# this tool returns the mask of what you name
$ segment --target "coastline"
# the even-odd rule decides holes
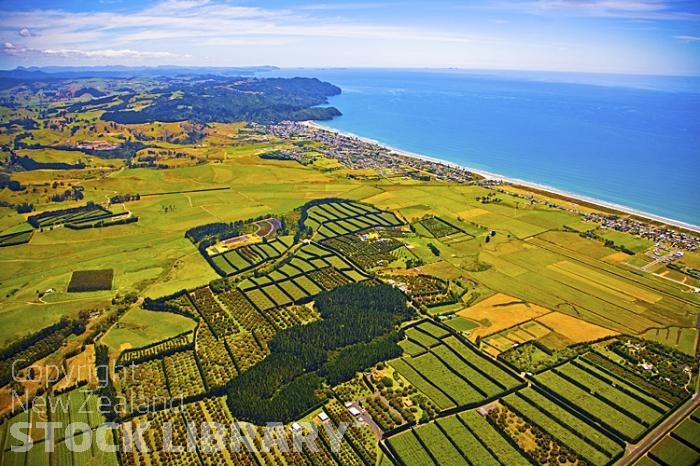
[[[361,140],[365,142],[381,146],[398,155],[441,164],[454,168],[463,169],[481,176],[485,179],[503,182],[519,187],[536,191],[542,194],[550,194],[573,203],[577,203],[594,206],[604,211],[610,211],[639,218],[697,234],[700,233],[700,226],[691,224],[610,202],[570,192],[549,186],[520,179],[506,176],[475,168],[462,165],[441,159],[411,152],[382,143],[373,139],[349,132],[343,131],[323,125],[315,121],[300,122],[314,128]]]

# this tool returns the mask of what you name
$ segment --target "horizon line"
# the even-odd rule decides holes
[[[235,69],[273,68],[283,70],[307,69],[312,70],[337,70],[352,69],[359,70],[363,69],[372,70],[407,70],[446,71],[487,72],[519,72],[542,73],[561,73],[589,75],[635,76],[654,77],[671,77],[700,78],[700,74],[673,74],[608,71],[562,70],[503,68],[476,68],[454,67],[428,67],[402,66],[394,67],[388,66],[384,67],[374,66],[282,66],[266,64],[262,65],[228,65],[224,66],[204,65],[184,65],[160,64],[158,65],[19,65],[12,68],[0,68],[0,72],[10,72],[19,70],[61,68],[66,69],[87,70],[101,68],[146,69],[216,69],[220,70]]]

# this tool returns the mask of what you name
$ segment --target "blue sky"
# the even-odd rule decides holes
[[[277,0],[106,0],[76,1],[0,0],[0,68],[51,65],[166,65],[227,66],[273,65],[284,67],[395,67],[540,70],[654,74],[700,74],[700,0],[465,0],[380,1]]]

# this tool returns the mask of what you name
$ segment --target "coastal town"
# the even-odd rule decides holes
[[[696,251],[700,246],[700,238],[685,231],[675,230],[664,225],[654,225],[635,219],[613,214],[588,213],[583,215],[586,220],[600,224],[602,227],[632,234],[659,243],[667,244],[673,247],[690,251]]]
[[[265,126],[255,125],[255,129],[262,129],[267,133],[280,138],[289,140],[298,137],[321,143],[323,147],[316,149],[327,157],[335,159],[348,168],[357,170],[372,169],[380,173],[389,173],[394,177],[409,177],[424,181],[432,178],[445,181],[461,183],[475,181],[480,177],[461,167],[441,162],[406,155],[375,143],[334,131],[330,131],[307,122],[287,122]],[[298,148],[299,155],[304,152],[303,148]],[[294,150],[290,155],[294,157]]]

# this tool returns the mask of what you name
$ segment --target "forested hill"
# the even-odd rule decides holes
[[[327,98],[341,93],[341,89],[333,85],[314,78],[225,78],[212,76],[199,78],[189,82],[170,82],[164,88],[153,90],[158,96],[147,106],[138,110],[119,110],[105,112],[102,116],[103,120],[126,124],[157,121],[168,122],[187,120],[206,123],[215,122],[254,121],[264,123],[269,123],[287,120],[328,120],[341,114],[335,107],[320,107],[328,102]]]

